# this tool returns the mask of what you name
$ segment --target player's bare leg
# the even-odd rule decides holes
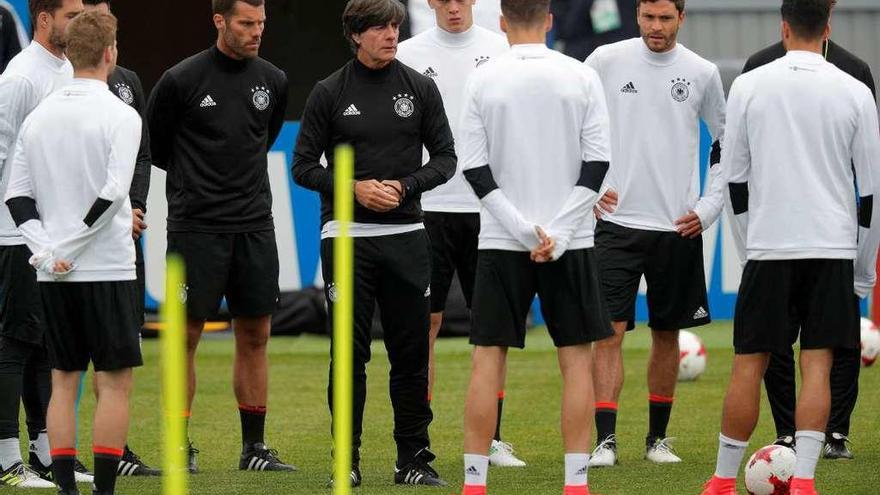
[[[564,494],[569,495],[588,494],[587,469],[589,461],[591,425],[594,412],[591,345],[582,345],[562,347],[558,349],[558,359],[563,381],[561,420],[561,429],[565,451],[565,481]]]
[[[240,470],[273,471],[292,471],[297,468],[281,461],[277,456],[277,452],[268,448],[265,442],[265,425],[268,397],[268,362],[267,347],[271,331],[271,315],[250,318],[240,317],[233,319],[233,327],[235,335],[235,357],[233,382],[235,395],[238,401],[241,422],[243,451],[239,466]]]
[[[802,381],[796,412],[796,430],[795,438],[797,459],[792,482],[792,490],[804,490],[796,493],[815,493],[814,477],[816,465],[820,456],[825,439],[825,431],[830,413],[831,399],[830,377],[833,358],[833,351],[829,349],[820,349],[816,350],[801,350],[800,366]]]
[[[595,392],[595,418],[597,433],[597,446],[591,457],[590,463],[591,467],[610,467],[617,463],[616,423],[618,402],[624,381],[624,372],[622,350],[622,346],[628,322],[624,321],[611,322],[615,335],[593,344],[593,359],[592,376]]]
[[[75,406],[82,372],[77,371],[69,372],[52,369],[52,392],[48,408],[46,421],[53,462],[51,466],[54,482],[63,490],[75,489],[74,466],[76,455],[76,411]]]
[[[497,415],[497,393],[504,385],[504,374],[507,351],[507,347],[493,347],[475,346],[472,358],[472,372],[466,400],[464,420],[464,446],[466,469],[466,477],[463,491],[463,495],[478,494],[485,494],[487,474],[489,461],[488,457]]]
[[[429,348],[429,365],[428,388],[428,395],[429,401],[432,400],[433,396],[435,376],[435,369],[436,365],[434,348],[443,320],[443,312],[437,312],[430,315]]]
[[[679,330],[652,330],[652,345],[649,359],[647,377],[649,396],[649,432],[646,438],[646,458],[657,463],[676,463],[681,461],[668,444],[666,432],[672,410],[679,365],[680,355],[678,338]]]

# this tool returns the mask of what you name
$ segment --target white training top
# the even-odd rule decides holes
[[[461,156],[461,148],[458,130],[465,84],[468,77],[475,68],[496,56],[510,49],[506,38],[479,26],[474,26],[464,33],[450,33],[437,26],[403,42],[398,47],[397,58],[404,64],[433,79],[439,88],[451,129],[456,140],[456,153]],[[476,213],[480,211],[479,201],[470,186],[465,180],[460,166],[454,177],[444,184],[422,195],[421,204],[424,211],[457,213]],[[426,151],[425,162],[429,158]]]
[[[558,259],[568,249],[585,249],[593,246],[593,207],[610,158],[609,120],[601,81],[592,69],[541,44],[515,45],[507,52],[480,66],[468,80],[460,134],[462,154],[460,160],[466,176],[481,198],[482,205],[479,249],[497,249],[513,251],[529,251],[539,245],[535,225],[542,227],[557,243],[554,259]],[[480,184],[472,178],[479,172],[490,176]]]
[[[75,79],[72,83],[53,93],[30,114],[22,126],[12,166],[10,185],[5,198],[27,197],[35,199],[40,218],[22,223],[21,230],[34,256],[31,263],[37,265],[40,260],[64,260],[75,263],[76,268],[60,281],[76,282],[135,280],[135,253],[132,238],[132,215],[129,192],[141,138],[141,120],[138,113],[111,93],[106,83],[90,79]],[[38,266],[38,281],[56,281],[50,266]],[[90,227],[86,221],[90,216],[94,220]]]
[[[619,203],[615,212],[603,217],[609,221],[628,228],[661,231],[676,231],[674,222],[691,211],[696,212],[705,230],[718,218],[724,204],[724,181],[716,180],[722,170],[717,166],[711,167],[705,195],[700,199],[700,117],[705,121],[715,141],[721,142],[724,125],[725,98],[718,68],[679,43],[667,53],[653,53],[640,37],[598,47],[585,62],[599,73],[605,89],[612,125],[612,151],[614,162],[605,184],[619,193]],[[713,145],[712,164],[718,164],[720,148]]]
[[[878,244],[878,182],[880,178],[880,140],[876,105],[868,87],[814,53],[793,50],[784,57],[737,78],[730,92],[723,167],[727,170],[737,230],[745,237],[748,260],[824,259],[855,259],[855,288],[858,295],[865,298],[876,280],[875,266]],[[855,179],[862,210],[857,214]]]
[[[430,7],[427,0],[409,0],[408,13],[410,21],[410,28],[412,36],[419,34],[436,26],[436,16],[434,11]],[[502,34],[500,28],[501,4],[500,0],[478,0],[473,8],[474,18],[474,24],[492,31],[498,34]]]
[[[59,59],[37,42],[33,42],[11,60],[6,70],[0,77],[0,199],[4,196],[9,181],[10,165],[14,152],[14,148],[20,127],[26,116],[36,108],[39,103],[57,88],[66,84],[73,78],[73,68],[66,59]],[[15,225],[5,204],[0,204],[0,246],[22,245],[26,243]]]

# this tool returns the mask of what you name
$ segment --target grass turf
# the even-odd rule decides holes
[[[240,447],[239,419],[231,387],[233,340],[221,336],[203,340],[198,355],[199,389],[193,411],[191,436],[199,450],[200,474],[190,477],[191,494],[329,494],[325,486],[331,468],[329,420],[325,402],[329,341],[320,337],[276,338],[270,342],[271,376],[267,439],[285,461],[298,465],[297,473],[244,473],[237,470]],[[697,382],[679,384],[669,432],[679,438],[675,445],[684,462],[680,465],[656,466],[642,459],[647,422],[647,391],[645,373],[651,336],[643,326],[628,336],[625,346],[626,382],[621,400],[618,424],[620,467],[590,471],[591,491],[604,495],[633,494],[697,494],[714,469],[722,397],[726,389],[732,355],[730,323],[724,322],[698,330],[709,351],[709,368]],[[559,421],[560,381],[554,349],[544,330],[537,329],[529,334],[526,351],[511,351],[502,432],[505,440],[512,443],[529,466],[522,469],[491,469],[490,494],[561,494],[563,468]],[[447,495],[460,493],[463,400],[469,376],[470,348],[465,339],[444,339],[438,343],[438,385],[434,395],[435,420],[431,428],[433,448],[440,458],[434,465],[451,484],[446,488],[394,487],[393,482],[394,445],[391,438],[392,418],[387,392],[388,363],[381,342],[375,343],[373,361],[368,367],[369,385],[362,453],[363,486],[353,492],[363,495],[425,492]],[[852,428],[856,460],[819,463],[818,486],[823,495],[877,495],[880,478],[880,432],[877,428],[880,409],[880,369],[864,369],[861,378],[861,393]],[[129,439],[133,449],[152,465],[160,465],[160,404],[157,341],[147,340],[143,347],[147,366],[137,371]],[[90,466],[91,415],[95,399],[86,397],[80,415],[80,457]],[[161,493],[159,479],[124,478],[118,482],[117,492],[125,495]],[[775,438],[767,402],[748,454]]]

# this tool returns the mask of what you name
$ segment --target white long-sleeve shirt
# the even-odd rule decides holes
[[[428,4],[428,0],[409,0],[408,13],[410,21],[411,34],[414,36],[430,29],[436,25],[436,17],[435,13]],[[501,13],[500,0],[478,0],[473,8],[475,24],[499,34],[502,34],[500,27],[500,19]]]
[[[725,119],[725,98],[718,68],[679,43],[667,53],[653,53],[640,37],[599,47],[585,62],[597,71],[604,85],[611,121],[613,166],[605,183],[620,195],[616,212],[603,217],[609,221],[628,228],[661,231],[676,231],[674,222],[692,210],[698,215],[705,230],[718,218],[724,204],[724,181],[718,164]],[[704,196],[700,198],[700,121],[701,117],[705,121],[714,140],[708,184]]]
[[[557,243],[554,258],[559,258],[568,249],[592,248],[594,220],[591,211],[611,159],[608,115],[601,81],[592,69],[543,45],[513,45],[511,50],[480,66],[468,80],[461,126],[462,154],[460,158],[465,175],[482,201],[479,249],[496,249],[514,251],[530,251],[539,244],[535,226],[541,226]]]
[[[20,228],[36,260],[54,259],[71,262],[77,267],[62,280],[72,282],[135,280],[135,253],[132,241],[132,216],[129,193],[141,136],[141,120],[138,113],[109,92],[107,83],[89,79],[75,79],[72,83],[51,94],[27,118],[22,126],[12,166],[11,178],[5,201],[21,198],[33,198],[40,217],[21,223]],[[38,267],[38,281],[52,281],[56,279],[47,267]]]
[[[73,76],[73,69],[68,60],[58,58],[37,42],[33,42],[14,57],[0,77],[0,199],[5,194],[9,181],[10,167],[19,130],[26,116],[35,109],[39,103],[56,89],[70,82]],[[23,245],[25,241],[16,227],[5,204],[0,204],[0,246]]]
[[[397,59],[434,80],[440,91],[452,133],[456,140],[456,155],[461,156],[461,143],[459,137],[459,124],[465,86],[468,76],[480,65],[510,49],[506,38],[476,25],[464,33],[450,33],[435,27],[401,43],[398,48]],[[457,213],[477,213],[480,209],[479,201],[470,186],[465,180],[460,165],[455,176],[446,183],[422,195],[421,202],[423,211]],[[426,151],[425,162],[429,158]]]
[[[730,91],[722,166],[727,170],[737,230],[746,240],[747,260],[827,259],[855,259],[855,292],[862,297],[866,297],[875,283],[877,250],[880,239],[877,193],[880,182],[880,139],[876,104],[868,88],[815,53],[791,50],[785,57],[738,77]],[[857,212],[855,181],[862,208]]]

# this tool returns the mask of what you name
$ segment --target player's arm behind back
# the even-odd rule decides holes
[[[860,86],[860,108],[858,126],[853,142],[852,154],[860,200],[858,218],[859,227],[858,250],[854,269],[856,294],[862,298],[868,296],[876,281],[876,263],[878,247],[880,243],[880,228],[878,228],[878,202],[875,197],[880,187],[880,138],[876,103],[867,88]]]

